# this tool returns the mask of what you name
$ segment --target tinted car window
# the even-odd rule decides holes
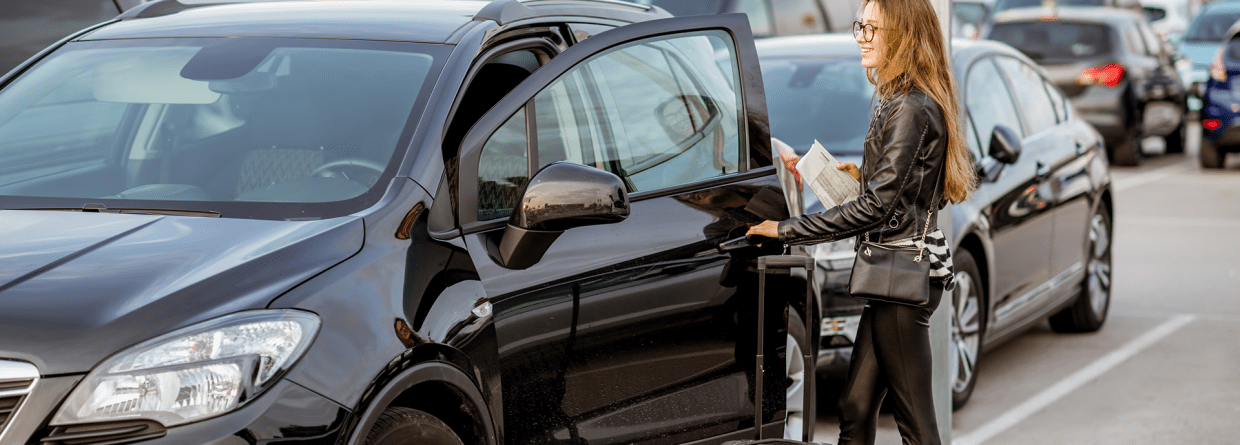
[[[1020,109],[1025,122],[1031,134],[1042,131],[1055,125],[1058,119],[1053,105],[1043,86],[1043,79],[1033,68],[1014,58],[1008,57],[995,57],[994,59],[1006,75],[1021,106]]]
[[[818,59],[806,58],[795,60],[762,60],[762,72],[772,136],[786,143],[799,153],[805,153],[816,139],[829,151],[836,154],[860,154],[869,124],[869,107],[875,90],[865,77],[865,70],[856,59]]]
[[[1187,41],[1201,41],[1218,42],[1222,40],[1227,30],[1238,20],[1240,20],[1240,11],[1208,11],[1200,14],[1194,18],[1187,31],[1184,38]]]
[[[632,193],[681,185],[740,172],[740,154],[748,150],[738,131],[740,101],[736,79],[720,68],[717,56],[729,64],[735,61],[730,39],[721,34],[711,33],[696,36],[646,40],[601,53],[573,68],[535,97],[533,124],[537,131],[538,167],[561,160],[609,170],[626,180]],[[479,221],[508,216],[530,174],[525,113],[516,114],[487,140],[479,161]]]
[[[1161,8],[1148,6],[1143,6],[1143,14],[1147,21],[1153,22],[1165,18],[1167,14],[1165,9]]]
[[[324,203],[351,199],[369,191],[387,168],[402,137],[411,135],[410,119],[436,57],[424,51],[432,46],[383,42],[258,39],[152,39],[144,40],[71,43],[26,73],[0,95],[0,195],[74,198],[79,200],[122,199],[216,202]],[[272,206],[249,206],[254,212],[277,212]],[[87,174],[88,162],[103,170]],[[278,213],[261,217],[282,218]]]
[[[1067,61],[1094,57],[1111,52],[1110,28],[1104,25],[1066,22],[1013,22],[995,24],[988,38],[1009,44],[1036,61]]]
[[[605,53],[584,64],[591,72],[601,94],[595,108],[604,108],[616,140],[615,152],[607,154],[606,162],[613,162],[624,170],[615,173],[630,180],[637,192],[679,185],[739,172],[739,154],[748,150],[738,136],[739,87],[735,78],[726,74],[717,64],[716,59],[735,61],[730,38],[715,34],[702,36],[650,41]]]
[[[1023,134],[1020,122],[1013,100],[996,67],[988,58],[974,64],[969,71],[966,83],[966,106],[980,140],[982,153],[989,153],[989,142],[995,126],[1001,124],[1010,128],[1019,134]]]

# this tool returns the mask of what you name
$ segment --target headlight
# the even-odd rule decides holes
[[[54,425],[142,418],[158,421],[166,427],[202,420],[228,412],[256,397],[275,382],[305,351],[317,333],[320,323],[316,314],[292,310],[264,310],[232,314],[182,329],[136,345],[109,358],[96,367],[75,389],[53,420]]]

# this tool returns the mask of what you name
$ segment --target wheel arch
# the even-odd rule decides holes
[[[465,444],[496,445],[500,443],[496,426],[484,398],[472,379],[456,366],[446,362],[430,361],[414,365],[392,376],[386,384],[372,388],[365,398],[371,399],[364,411],[356,414],[354,426],[346,443],[354,445],[361,444],[383,411],[389,407],[398,406],[421,410],[447,423]],[[404,357],[399,357],[393,362],[399,362]]]

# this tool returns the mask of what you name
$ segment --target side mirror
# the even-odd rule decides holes
[[[576,227],[620,222],[628,217],[630,210],[625,183],[618,176],[602,170],[577,164],[557,162],[546,166],[530,179],[511,216],[498,247],[498,259],[504,267],[512,269],[525,269],[537,263],[556,238],[566,230]]]
[[[989,155],[993,158],[1005,164],[1014,164],[1018,159],[1021,151],[1020,138],[1010,127],[1001,124],[995,126],[990,142],[989,151]]]

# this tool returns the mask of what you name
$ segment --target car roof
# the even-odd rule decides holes
[[[541,17],[562,16],[580,16],[606,18],[632,22],[668,15],[659,8],[612,0],[502,0],[493,2],[454,0],[164,0],[145,4],[130,10],[118,17],[118,21],[82,36],[77,40],[95,40],[137,38],[220,37],[278,37],[383,40],[449,43],[459,30],[472,22],[490,20],[502,25]]]
[[[759,57],[766,60],[779,59],[830,58],[845,58],[860,59],[860,53],[854,38],[848,34],[821,34],[766,38],[755,41]],[[957,76],[975,60],[980,57],[995,54],[1004,55],[1020,59],[1040,70],[1043,69],[1017,50],[1006,44],[998,41],[954,38],[951,42],[952,62]]]
[[[1107,24],[1111,25],[1128,22],[1141,17],[1138,13],[1130,10],[1108,7],[1086,7],[1063,6],[1054,8],[1036,7],[1015,8],[1003,11],[995,15],[993,23],[1026,22],[1069,22]]]

